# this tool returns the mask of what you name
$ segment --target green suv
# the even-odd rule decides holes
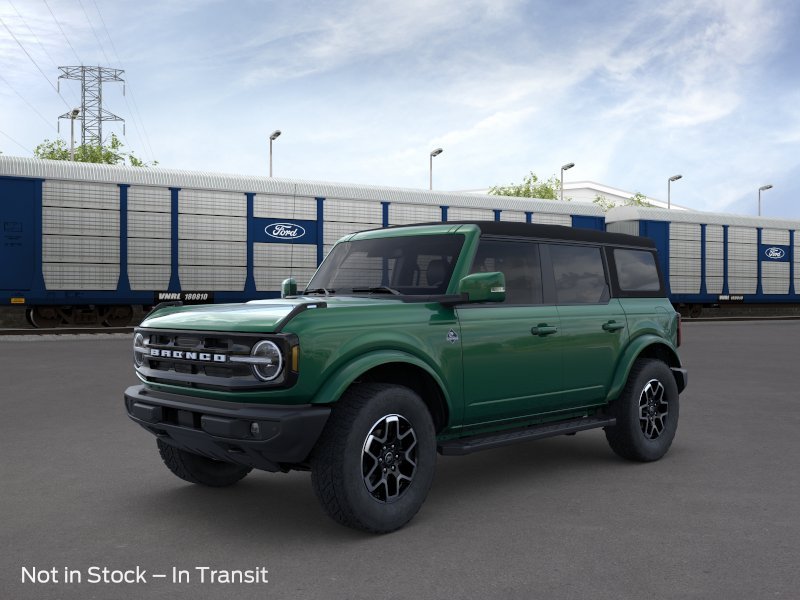
[[[375,230],[348,235],[336,244],[301,295],[292,279],[284,281],[283,298],[232,305],[157,307],[134,332],[134,364],[142,384],[125,390],[128,416],[155,436],[165,466],[184,481],[211,486],[233,485],[255,468],[267,471],[310,470],[314,490],[327,514],[344,525],[373,532],[388,532],[402,527],[419,511],[432,482],[437,454],[460,455],[519,442],[602,427],[613,451],[628,460],[651,461],[661,458],[671,445],[678,423],[679,395],[688,381],[676,350],[680,337],[680,320],[667,298],[653,243],[645,238],[565,227],[500,222],[430,224]]]

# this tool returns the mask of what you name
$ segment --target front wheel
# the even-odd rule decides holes
[[[160,455],[167,468],[176,476],[188,482],[213,487],[225,487],[235,484],[247,475],[252,469],[248,467],[227,462],[210,459],[172,446],[158,439],[157,444]]]
[[[644,462],[659,460],[669,449],[676,433],[679,413],[679,394],[675,380],[669,367],[661,361],[652,359],[640,359],[634,363],[626,385],[619,397],[611,406],[611,411],[617,422],[615,426],[606,428],[605,432],[609,445],[616,454],[629,460]]]
[[[435,432],[430,413],[418,395],[406,387],[386,384],[360,384],[350,389],[337,403],[311,457],[312,483],[315,493],[327,514],[342,525],[375,533],[387,533],[400,528],[413,518],[425,500],[433,479],[436,457]]]

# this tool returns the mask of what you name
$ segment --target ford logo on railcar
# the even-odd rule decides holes
[[[303,237],[306,233],[304,228],[298,224],[290,223],[275,223],[265,227],[265,233],[269,236],[278,239],[298,239]]]
[[[777,247],[770,247],[765,250],[765,254],[767,258],[772,259],[783,259],[786,253],[784,249]]]

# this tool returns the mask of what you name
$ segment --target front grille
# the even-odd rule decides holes
[[[214,332],[197,332],[153,330],[138,328],[135,333],[135,340],[141,334],[138,349],[135,342],[134,350],[141,364],[136,364],[137,373],[147,382],[160,383],[213,390],[263,388],[266,384],[254,375],[250,364],[236,361],[249,358],[254,345],[261,340],[268,339],[276,343],[285,357],[291,341],[285,336],[222,333]],[[287,382],[286,373],[281,373],[275,380],[268,383],[273,387]]]

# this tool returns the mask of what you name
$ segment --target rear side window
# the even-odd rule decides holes
[[[613,250],[614,261],[620,290],[631,292],[658,292],[662,288],[653,252],[617,248]]]
[[[573,304],[604,303],[608,301],[610,296],[609,289],[606,281],[601,249],[597,247],[558,245],[551,245],[550,254],[555,279],[556,297],[558,304]]]

